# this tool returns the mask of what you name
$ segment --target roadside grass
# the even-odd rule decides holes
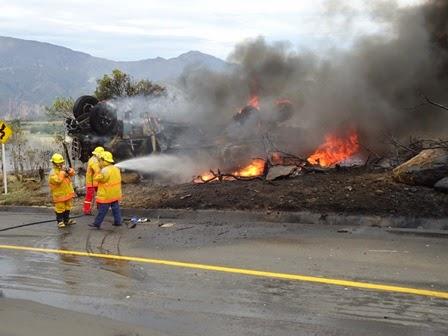
[[[48,196],[48,193],[42,190],[40,182],[33,181],[27,180],[29,181],[13,181],[8,183],[8,194],[4,195],[3,185],[1,185],[0,205],[21,205],[30,206],[34,205],[45,206],[49,204],[50,200]]]

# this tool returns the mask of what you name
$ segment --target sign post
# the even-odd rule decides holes
[[[2,165],[3,175],[4,193],[6,194],[8,193],[7,184],[6,160],[6,157],[5,144],[13,133],[11,128],[4,122],[0,119],[0,141],[2,145]]]
[[[6,160],[5,145],[6,144],[2,143],[2,163],[3,177],[4,193],[7,194],[8,192],[7,185],[7,181],[6,164]]]

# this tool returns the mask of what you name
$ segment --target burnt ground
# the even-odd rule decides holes
[[[436,191],[431,188],[401,184],[392,180],[390,171],[375,171],[362,168],[352,168],[344,170],[335,170],[324,173],[312,173],[288,179],[269,182],[257,180],[250,181],[216,182],[206,184],[156,185],[144,181],[138,184],[123,184],[124,198],[121,205],[130,208],[209,209],[275,211],[305,211],[368,215],[404,216],[435,218],[448,217],[448,195]],[[20,187],[18,192],[12,193],[6,198],[0,195],[0,205],[52,205],[45,185],[41,187],[28,183]],[[79,197],[76,201],[77,206],[81,206],[84,197]]]
[[[325,173],[312,173],[294,178],[269,182],[257,180],[251,181],[215,182],[204,184],[186,184],[171,186],[156,186],[144,183],[136,185],[126,185],[124,189],[125,195],[123,205],[127,207],[152,208],[222,209],[299,211],[328,212],[352,214],[402,216],[437,218],[448,216],[448,195],[436,191],[431,188],[405,185],[397,183],[392,180],[390,171],[370,171],[363,168],[332,171]]]

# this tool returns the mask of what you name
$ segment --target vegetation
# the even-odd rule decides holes
[[[137,81],[127,74],[118,69],[114,69],[111,74],[106,74],[101,78],[97,80],[97,85],[94,94],[100,101],[119,97],[144,96],[159,96],[165,94],[166,90],[165,88],[148,80],[143,80]],[[50,121],[59,120],[64,120],[65,118],[73,116],[72,112],[75,101],[72,97],[58,97],[53,102],[51,106],[45,108],[47,117]],[[40,132],[36,126],[33,132],[34,133]]]
[[[51,106],[45,108],[46,112],[46,114],[49,120],[59,120],[67,117],[71,117],[75,100],[71,97],[57,97],[53,102]]]
[[[131,76],[117,69],[113,70],[111,75],[106,74],[102,78],[97,80],[97,87],[95,91],[95,96],[100,100],[105,100],[113,98],[121,97],[136,96],[140,95],[145,96],[158,96],[164,94],[166,89],[159,85],[155,84],[148,80],[135,81]]]
[[[9,160],[12,166],[14,175],[20,179],[26,174],[38,177],[39,175],[39,169],[48,169],[50,165],[51,149],[43,144],[36,145],[36,143],[31,143],[29,138],[26,133],[23,124],[20,120],[14,120],[9,123],[13,131],[13,134],[8,142],[8,150],[9,154],[7,159]]]
[[[34,124],[29,126],[29,132],[32,134],[52,134],[54,133],[56,128],[61,128],[62,125],[59,123],[46,123],[44,124]]]
[[[41,183],[31,179],[25,181],[21,181],[14,179],[9,178],[10,180],[8,183],[8,194],[4,194],[0,193],[0,205],[23,205],[27,206],[38,205],[40,206],[45,205],[50,205],[51,201],[49,197],[48,192],[41,190]],[[1,188],[1,192],[3,192],[3,186],[0,182]]]

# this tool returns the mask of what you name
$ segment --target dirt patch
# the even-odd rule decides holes
[[[239,181],[203,184],[186,184],[166,186],[157,185],[147,182],[123,185],[124,198],[122,202],[123,207],[136,208],[212,209],[237,210],[299,211],[329,212],[347,214],[402,216],[437,218],[448,217],[448,195],[438,192],[431,188],[406,185],[394,182],[390,171],[373,171],[362,168],[356,169],[352,168],[331,171],[324,174],[320,173],[308,174],[294,178],[270,182],[257,180],[251,181]],[[38,189],[34,188],[27,189],[22,185],[11,196],[0,196],[0,204],[25,205],[51,205],[51,200],[45,185]],[[75,201],[75,207],[80,208],[84,199],[79,196]]]
[[[202,184],[185,184],[173,186],[156,186],[144,183],[136,185],[126,185],[124,189],[125,195],[123,202],[124,207],[152,208],[226,209],[255,210],[309,211],[375,215],[389,215],[439,218],[448,216],[448,196],[426,187],[410,186],[394,182],[389,171],[371,171],[361,168],[335,171],[325,173],[309,174],[290,179],[271,182],[257,181],[242,181]]]

